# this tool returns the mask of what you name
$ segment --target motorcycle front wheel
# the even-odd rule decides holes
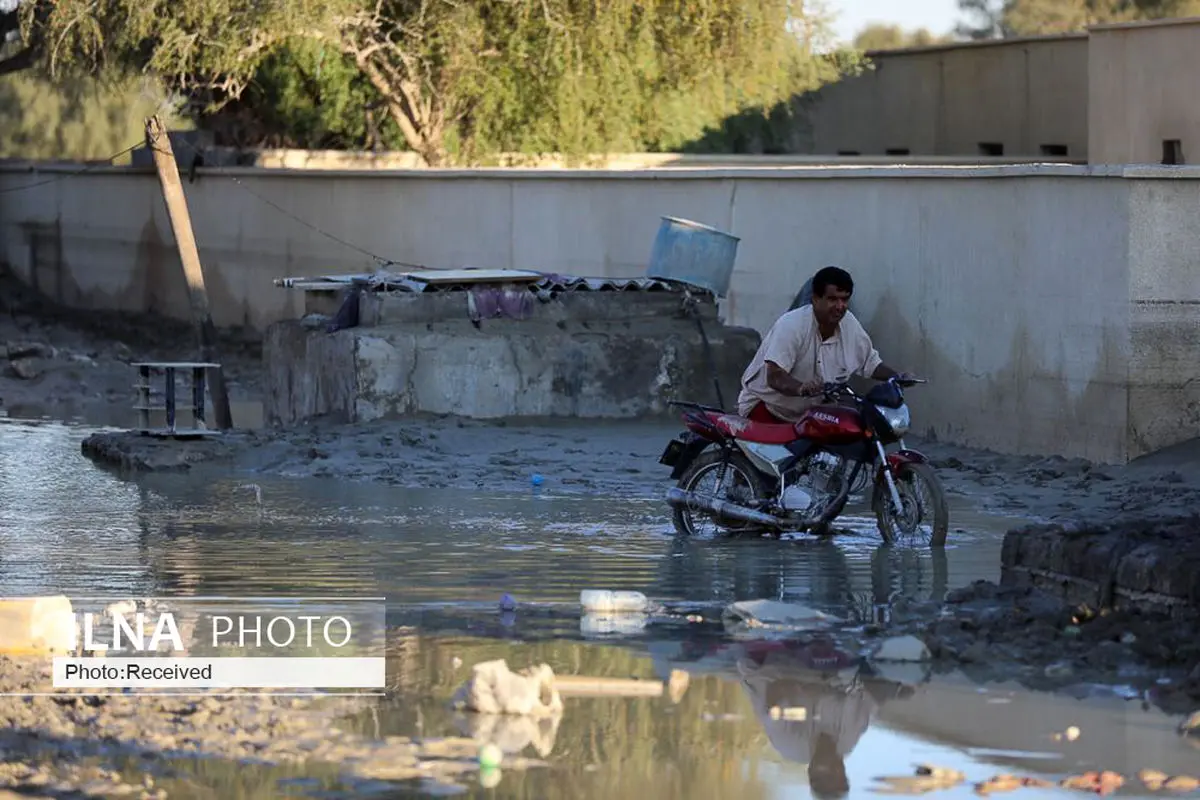
[[[727,455],[720,450],[710,450],[697,457],[680,478],[677,487],[683,490],[741,505],[752,505],[768,496],[762,477],[745,456],[736,452]],[[708,512],[683,506],[675,506],[673,517],[674,526],[678,534],[685,536],[711,536],[720,531],[742,534],[760,529],[752,523],[715,517]],[[710,489],[705,483],[710,480],[714,483]],[[703,527],[707,522],[712,527]]]
[[[944,488],[934,469],[927,463],[908,463],[900,466],[894,476],[902,507],[900,514],[894,513],[886,480],[879,481],[876,485],[873,505],[876,513],[878,526],[883,541],[888,544],[944,546],[948,532],[949,514]]]

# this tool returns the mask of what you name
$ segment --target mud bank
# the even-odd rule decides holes
[[[321,476],[420,487],[520,491],[530,489],[532,476],[541,475],[545,492],[611,492],[617,497],[658,497],[669,482],[669,471],[656,462],[664,446],[681,428],[674,423],[554,421],[488,422],[436,417],[350,425],[314,423],[297,428],[234,432],[217,441],[161,441],[124,433],[97,433],[83,444],[84,453],[99,462],[144,471],[185,469],[201,465],[280,476]],[[913,439],[912,444],[929,454],[951,493],[972,497],[984,510],[1038,520],[1104,520],[1179,516],[1200,504],[1200,443],[1121,467],[1099,467],[1080,461],[1013,457]]]
[[[66,692],[53,696],[0,697],[0,788],[41,796],[132,796],[163,799],[175,793],[161,787],[174,785],[193,796],[217,789],[198,785],[174,762],[204,758],[247,767],[286,764],[304,764],[349,794],[385,790],[390,782],[417,782],[425,792],[461,791],[478,778],[479,743],[472,739],[413,739],[395,736],[372,740],[351,732],[342,720],[368,709],[371,698],[263,696],[103,696]],[[0,657],[0,692],[49,692],[51,671],[47,659]],[[505,759],[506,770],[529,768],[542,762],[514,757]]]
[[[1200,618],[1181,618],[1157,611],[1122,610],[1068,603],[1049,593],[1030,587],[1004,587],[986,581],[952,591],[942,606],[898,605],[892,613],[901,619],[888,633],[909,632],[926,642],[934,667],[959,669],[980,683],[1014,679],[1030,688],[1057,691],[1083,698],[1114,695],[1155,705],[1172,714],[1191,714],[1200,704]]]
[[[1200,515],[1180,518],[1103,524],[1029,526],[1007,533],[1002,553],[1002,584],[1041,587],[1072,602],[1084,603],[1097,607],[1146,607],[1185,617],[1200,613]]]

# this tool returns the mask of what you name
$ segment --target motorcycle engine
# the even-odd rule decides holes
[[[808,470],[810,478],[810,484],[815,495],[820,496],[840,491],[841,472],[846,461],[842,458],[822,451],[810,458]]]

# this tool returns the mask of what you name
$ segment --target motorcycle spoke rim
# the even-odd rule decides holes
[[[896,479],[896,486],[902,505],[901,514],[898,518],[890,502],[888,504],[889,511],[887,515],[896,542],[905,545],[927,545],[932,541],[934,522],[932,513],[935,505],[932,496],[923,493],[921,489],[926,489],[926,482],[917,476],[910,473]]]
[[[700,471],[687,489],[698,495],[740,504],[746,503],[746,499],[730,496],[730,490],[737,488],[749,495],[750,485],[748,478],[738,468],[728,464],[714,464]],[[693,536],[710,536],[722,530],[735,531],[747,530],[751,527],[750,523],[736,523],[732,525],[721,525],[714,516],[703,510],[689,506],[684,509],[687,524]],[[711,491],[700,488],[702,481],[716,473],[716,484]],[[712,532],[702,533],[699,524],[700,519],[712,524]]]

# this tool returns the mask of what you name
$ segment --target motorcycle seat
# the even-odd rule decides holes
[[[715,418],[715,426],[728,436],[745,441],[762,444],[785,445],[795,441],[798,437],[794,423],[782,423],[778,424],[758,422],[736,415],[724,414]]]

